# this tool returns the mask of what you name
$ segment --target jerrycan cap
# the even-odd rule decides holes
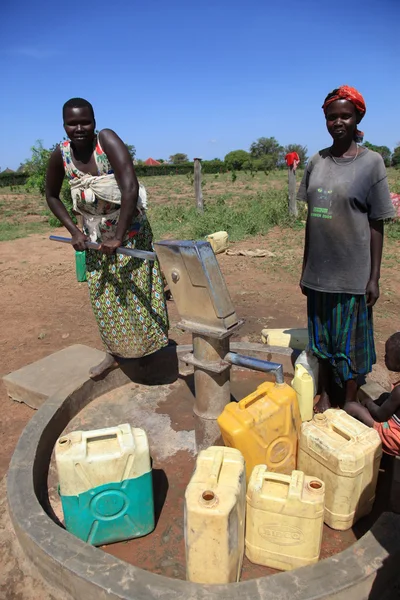
[[[216,506],[219,502],[219,501],[218,497],[213,490],[207,489],[201,495],[199,499],[200,504],[201,504],[206,507],[210,508]]]
[[[328,421],[327,417],[322,413],[318,413],[314,415],[314,421],[322,425],[322,424],[326,424]]]
[[[64,436],[60,438],[59,437],[58,444],[63,447],[67,447],[71,444],[71,440],[69,436]]]
[[[310,492],[319,494],[324,492],[324,483],[321,481],[317,479],[313,479],[307,483],[307,487]]]

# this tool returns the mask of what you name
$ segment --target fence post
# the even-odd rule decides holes
[[[295,216],[298,215],[296,195],[296,171],[291,164],[288,168],[288,180],[289,200],[288,205],[289,213]]]
[[[201,159],[197,158],[194,158],[194,184],[197,210],[200,212],[204,212],[203,197],[202,193],[201,180]]]

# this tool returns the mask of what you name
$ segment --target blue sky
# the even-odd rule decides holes
[[[367,100],[367,114],[362,124],[366,140],[393,148],[400,139],[400,71],[399,0],[338,0],[330,2],[313,0],[204,0],[198,3],[180,0],[144,2],[121,0],[80,3],[47,1],[4,0],[0,25],[0,67],[2,90],[0,97],[0,169],[15,168],[30,155],[30,148],[38,138],[48,147],[63,138],[61,106],[69,97],[82,96],[94,103],[98,128],[112,127],[125,141],[136,145],[138,158],[166,158],[177,151],[209,159],[239,148],[248,149],[252,141],[261,136],[275,136],[281,144],[298,143],[307,145],[310,154],[329,144],[321,107],[325,95],[340,84],[347,83],[358,88]]]

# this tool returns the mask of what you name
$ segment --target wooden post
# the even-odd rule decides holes
[[[299,215],[297,209],[296,190],[296,171],[293,167],[293,165],[288,167],[288,181],[289,199],[288,203],[289,213],[295,216]]]
[[[200,212],[204,211],[203,199],[201,183],[201,159],[197,158],[194,158],[194,184],[197,210]]]

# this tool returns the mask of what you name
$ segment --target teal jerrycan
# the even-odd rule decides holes
[[[154,509],[151,465],[148,441],[144,430],[124,424],[114,427],[89,431],[76,431],[60,437],[56,442],[55,455],[58,474],[60,495],[66,529],[79,538],[96,546],[143,536],[154,530]]]

